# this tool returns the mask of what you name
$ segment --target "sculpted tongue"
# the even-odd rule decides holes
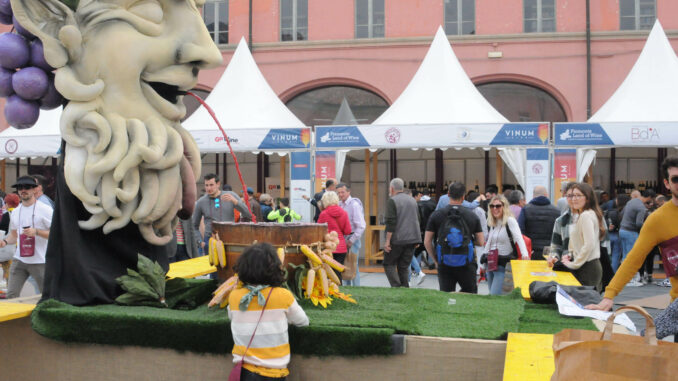
[[[180,169],[180,174],[182,182],[182,207],[177,214],[180,219],[187,219],[191,218],[195,205],[197,194],[196,180],[192,169],[188,159],[184,155],[179,163]]]

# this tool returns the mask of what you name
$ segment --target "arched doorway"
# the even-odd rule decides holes
[[[346,99],[355,120],[352,124],[370,124],[384,112],[389,106],[383,98],[373,92],[356,87],[341,85],[333,85],[312,89],[299,94],[290,99],[285,105],[307,126],[332,124],[336,117],[343,100]]]
[[[567,117],[565,111],[557,99],[547,92],[539,88],[521,83],[503,81],[479,84],[476,87],[492,106],[511,122],[543,121],[554,122],[567,122]]]

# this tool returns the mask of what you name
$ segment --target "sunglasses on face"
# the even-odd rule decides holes
[[[34,188],[34,186],[28,185],[17,185],[17,190],[26,190]]]
[[[670,182],[673,184],[678,184],[678,176],[673,176],[670,178]]]
[[[489,207],[493,209],[499,209],[503,207],[503,205],[501,204],[490,204]]]

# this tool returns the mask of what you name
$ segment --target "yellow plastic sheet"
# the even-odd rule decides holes
[[[507,341],[507,345],[504,369],[503,381],[549,381],[555,369],[553,352],[552,348],[553,342],[553,335],[540,334],[509,333]]]
[[[555,281],[562,285],[566,285],[577,286],[581,285],[576,279],[573,274],[568,272],[554,271],[547,264],[546,260],[511,260],[511,266],[514,283],[514,288],[520,287],[522,296],[527,300],[530,300],[529,289],[530,283],[534,281],[545,281],[543,282]]]
[[[169,264],[170,268],[167,274],[168,277],[173,278],[179,277],[184,278],[192,278],[208,274],[216,271],[216,267],[210,265],[209,263],[208,256],[203,256]]]
[[[35,308],[35,304],[29,304],[6,302],[2,302],[0,305],[0,322],[12,320],[21,318],[29,316],[34,308]]]

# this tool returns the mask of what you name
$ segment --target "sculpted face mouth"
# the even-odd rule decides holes
[[[198,80],[191,74],[191,70],[183,66],[172,66],[161,70],[153,72],[144,72],[141,76],[141,87],[143,94],[152,106],[163,116],[169,120],[178,121],[185,115],[186,109],[183,101],[183,97],[187,91],[194,87]]]

